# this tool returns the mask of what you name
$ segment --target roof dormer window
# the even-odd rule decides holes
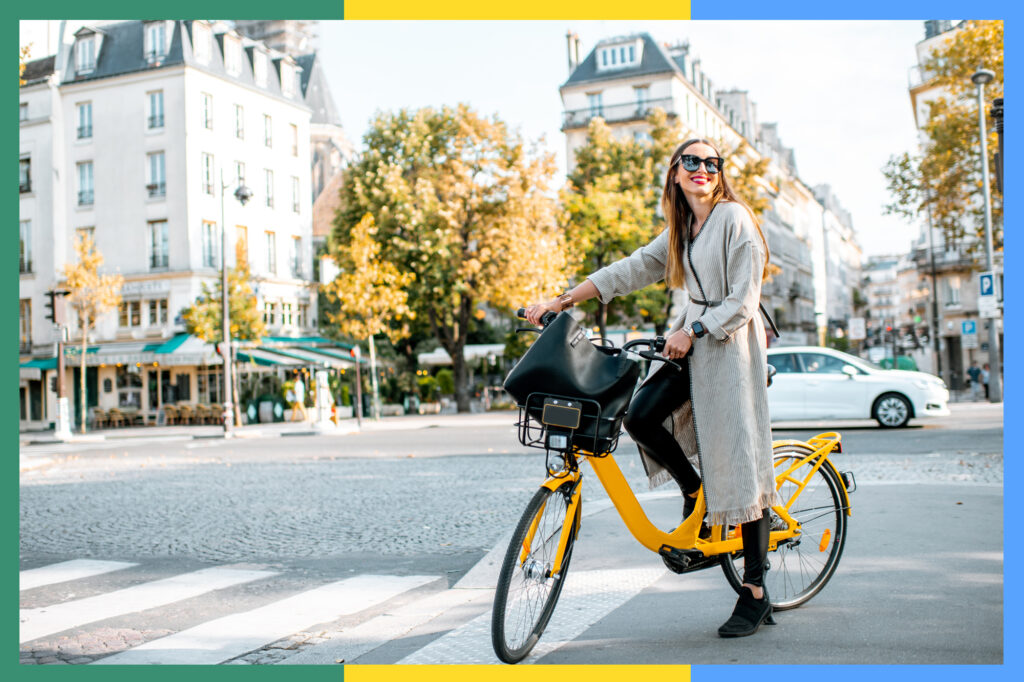
[[[241,71],[241,43],[236,37],[224,36],[224,52],[225,68],[229,75],[238,76]]]
[[[283,59],[280,63],[280,74],[282,93],[285,97],[292,97],[294,93],[295,73],[294,67]]]
[[[167,22],[163,21],[147,22],[145,34],[145,53],[146,59],[149,64],[154,64],[163,60],[166,56],[168,51],[167,28]]]
[[[95,35],[87,35],[78,38],[75,51],[76,61],[76,73],[80,74],[92,72],[95,68],[96,64]]]
[[[197,21],[193,23],[193,50],[196,60],[202,64],[209,64],[211,56],[211,46],[212,38],[209,26],[202,22]]]
[[[638,66],[642,60],[643,42],[640,38],[626,42],[622,42],[603,46],[598,49],[598,71],[627,68]]]
[[[254,62],[254,76],[257,86],[266,87],[267,83],[268,60],[266,54],[256,49],[253,56]]]

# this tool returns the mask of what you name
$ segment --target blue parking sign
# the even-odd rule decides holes
[[[966,336],[976,334],[976,322],[973,320],[967,320],[961,322],[962,331],[962,335]]]
[[[980,289],[980,296],[995,296],[994,283],[994,274],[991,272],[980,273],[979,279]]]

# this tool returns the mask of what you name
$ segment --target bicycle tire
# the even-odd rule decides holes
[[[826,464],[820,467],[789,512],[801,525],[801,534],[794,538],[780,542],[778,548],[768,556],[770,568],[765,575],[765,584],[774,609],[780,611],[795,608],[805,603],[821,591],[835,572],[844,548],[847,532],[847,519],[841,485],[833,469]],[[743,560],[742,551],[729,555],[723,555],[721,561],[723,571],[730,584],[738,594],[742,584]],[[814,450],[804,446],[784,445],[773,450],[775,464],[787,459],[802,458]],[[784,502],[791,498],[795,485],[785,482],[779,492]],[[773,525],[780,520],[773,512]],[[726,532],[734,532],[731,526]]]
[[[568,509],[569,499],[574,483],[569,481],[553,492],[547,488],[540,488],[528,504],[513,534],[499,574],[492,613],[492,644],[497,657],[505,663],[516,663],[526,657],[536,644],[547,625],[564,585],[576,536],[574,523],[568,539],[559,576],[553,578],[550,574]],[[523,562],[519,560],[523,544],[534,520],[539,515],[540,519],[531,544],[530,552]],[[576,512],[578,521],[580,506]]]

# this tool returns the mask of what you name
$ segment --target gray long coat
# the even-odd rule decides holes
[[[690,358],[691,398],[672,414],[672,430],[684,452],[702,475],[710,525],[739,524],[759,518],[762,509],[778,502],[773,475],[771,437],[766,386],[766,336],[758,309],[765,256],[759,233],[746,209],[733,202],[719,202],[691,244],[692,260],[707,298],[703,297],[687,258],[683,256],[686,289],[694,299],[722,303],[707,309],[689,300],[681,317],[672,325],[669,334],[700,320],[710,333],[696,340]],[[666,274],[668,251],[668,229],[649,244],[589,276],[604,302],[662,280]],[[652,488],[671,479],[669,473],[641,452]],[[662,369],[664,363],[655,363],[647,378]]]

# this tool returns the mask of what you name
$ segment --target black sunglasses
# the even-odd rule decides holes
[[[707,173],[712,175],[718,173],[722,167],[723,159],[720,157],[711,156],[703,159],[695,155],[689,154],[683,154],[678,161],[687,172],[692,172],[697,171],[700,167],[701,163],[703,163]]]

